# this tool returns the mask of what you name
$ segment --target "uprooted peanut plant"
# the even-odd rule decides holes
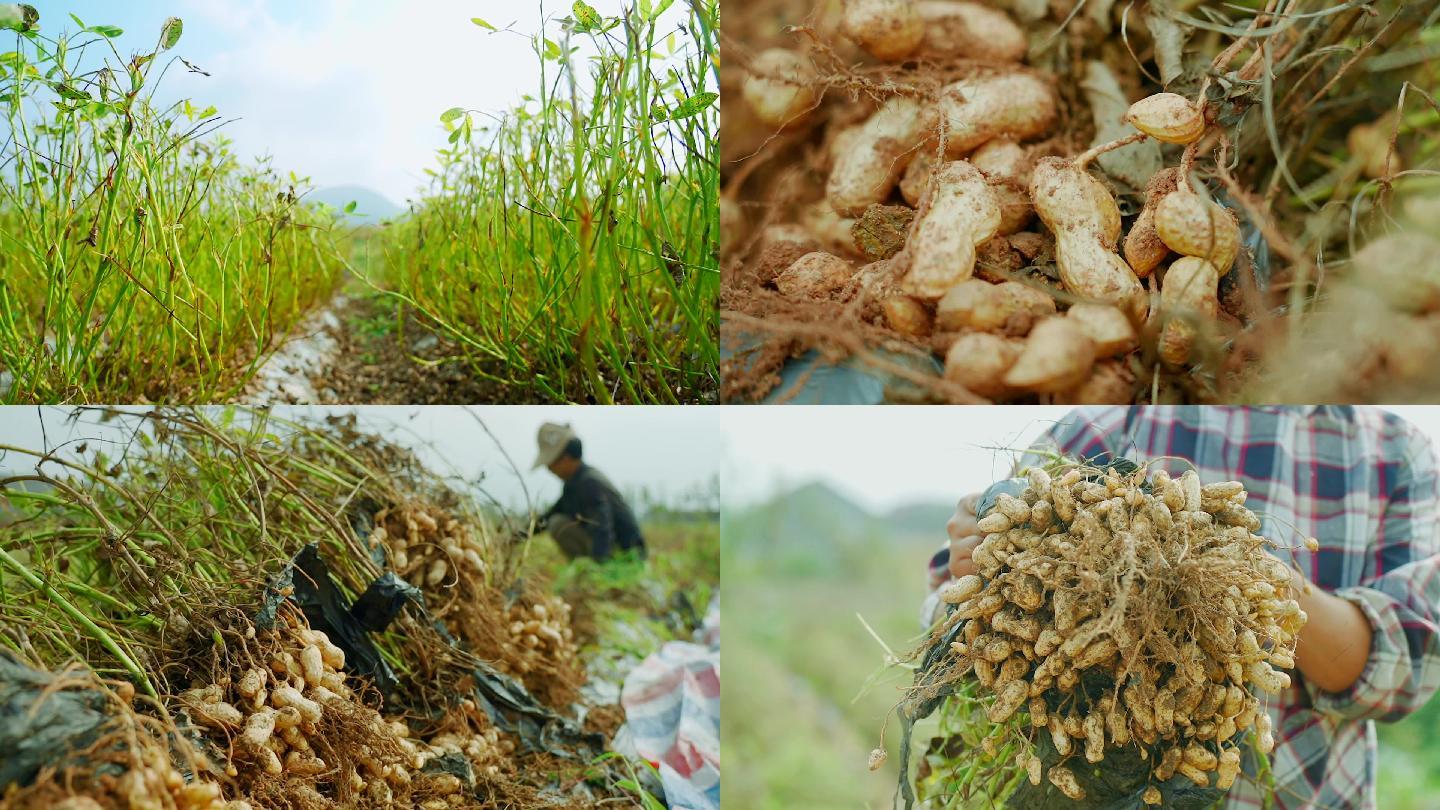
[[[1237,481],[1202,485],[1193,469],[1173,480],[1163,471],[1065,464],[1028,471],[1028,485],[1015,496],[1000,493],[979,526],[985,537],[972,556],[979,571],[945,586],[940,597],[949,607],[926,641],[914,688],[901,709],[911,720],[930,714],[945,701],[973,710],[959,723],[974,748],[955,758],[954,774],[939,774],[942,790],[969,793],[991,778],[994,798],[1044,785],[1075,801],[1091,791],[1123,789],[1151,805],[1176,802],[1176,792],[1230,788],[1241,773],[1242,745],[1251,744],[1262,757],[1274,747],[1271,720],[1260,700],[1289,686],[1297,633],[1307,618],[1293,597],[1291,573],[1258,534],[1260,520],[1243,505],[1247,494]]]
[[[625,717],[619,705],[579,693],[589,678],[569,604],[553,594],[549,570],[528,557],[529,544],[509,542],[516,519],[428,469],[412,451],[357,427],[353,416],[295,422],[273,412],[221,409],[72,412],[122,426],[128,445],[96,435],[72,454],[0,444],[6,462],[32,472],[0,475],[0,699],[10,720],[47,708],[54,692],[95,692],[106,677],[104,723],[91,741],[73,730],[50,729],[34,751],[74,750],[82,756],[52,756],[32,776],[15,770],[5,745],[17,737],[13,721],[1,725],[0,810],[57,807],[79,810],[323,808],[582,807],[636,796],[595,756]],[[19,668],[57,673],[42,699],[12,700]],[[588,632],[594,650],[610,641],[592,618]]]
[[[1431,377],[1431,362],[1395,339],[1400,324],[1428,348],[1440,343],[1440,244],[1419,231],[1440,221],[1425,169],[1435,146],[1417,135],[1440,120],[1440,108],[1430,95],[1438,70],[1422,56],[1440,29],[1433,6],[1398,0],[1336,4],[1307,0],[1229,3],[916,0],[771,1],[731,15],[726,27],[722,306],[727,400],[759,399],[777,389],[783,363],[814,348],[832,362],[854,357],[924,401],[1178,402],[1255,398],[1307,401],[1417,395]]]

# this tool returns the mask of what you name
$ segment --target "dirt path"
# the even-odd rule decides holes
[[[309,315],[291,334],[281,348],[264,363],[246,389],[241,402],[256,405],[294,404],[312,404],[322,401],[313,383],[311,374],[334,364],[338,347],[335,333],[342,325],[341,312],[348,303],[347,294],[341,292]]]
[[[351,284],[314,312],[287,338],[281,349],[266,361],[240,400],[247,404],[484,404],[532,401],[525,390],[481,378],[453,359],[460,354],[448,341],[413,316],[397,310],[394,300],[363,286]]]
[[[369,290],[350,296],[341,312],[341,322],[329,330],[338,347],[331,364],[311,377],[322,402],[385,404],[483,404],[532,402],[534,397],[519,386],[509,386],[481,378],[462,362],[455,360],[464,354],[449,338],[435,331],[407,310],[397,307],[396,299]]]

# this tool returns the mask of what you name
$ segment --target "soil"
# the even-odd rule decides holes
[[[535,401],[535,396],[525,389],[479,378],[463,365],[453,360],[459,351],[453,340],[434,332],[412,315],[397,316],[392,304],[375,295],[348,297],[338,310],[339,320],[327,327],[327,333],[337,346],[328,366],[310,374],[309,381],[322,404],[515,404]]]
[[[435,332],[413,315],[399,315],[393,305],[376,293],[354,288],[341,293],[311,315],[264,366],[247,388],[243,401],[253,404],[515,404],[533,402],[538,398],[527,389],[480,378],[454,359],[460,352],[454,340]]]

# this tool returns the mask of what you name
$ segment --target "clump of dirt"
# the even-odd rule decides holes
[[[596,706],[587,713],[584,721],[586,729],[603,735],[608,739],[613,738],[614,735],[626,721],[624,709],[617,705]]]
[[[1016,494],[1000,493],[978,527],[986,537],[973,553],[978,572],[945,587],[941,599],[952,607],[927,640],[906,711],[921,717],[946,698],[971,708],[970,729],[989,758],[980,780],[1001,771],[1001,781],[1058,791],[1073,800],[1122,789],[1153,806],[1185,785],[1166,784],[1179,777],[1194,787],[1228,789],[1239,774],[1242,741],[1253,733],[1261,755],[1274,748],[1271,721],[1259,697],[1289,687],[1297,634],[1306,617],[1294,598],[1291,572],[1256,534],[1261,521],[1244,506],[1246,492],[1238,481],[1202,484],[1193,469],[1173,481],[1163,470],[1065,465],[1028,471],[1028,485]],[[1090,778],[1093,764],[1106,761],[1111,784]],[[996,758],[1002,748],[1014,756]]]

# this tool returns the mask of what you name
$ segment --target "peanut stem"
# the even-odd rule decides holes
[[[1074,165],[1083,171],[1095,158],[1102,154],[1145,139],[1149,137],[1146,133],[1138,131],[1122,138],[1094,146],[1074,159]]]
[[[1186,183],[1190,182],[1189,181],[1190,174],[1193,170],[1194,164],[1198,151],[1198,145],[1201,139],[1197,139],[1186,146],[1182,154],[1180,167]]]
[[[31,586],[39,590],[82,627],[108,651],[117,658],[122,665],[150,697],[158,699],[158,694],[146,674],[113,637],[48,583],[11,555],[0,548],[0,562],[13,571]]]

